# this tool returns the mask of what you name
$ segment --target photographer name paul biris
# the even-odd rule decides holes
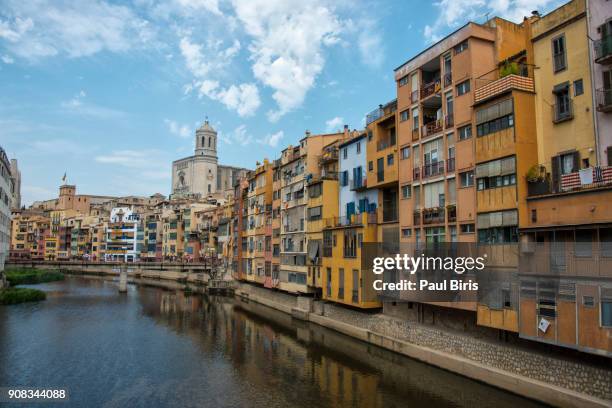
[[[445,280],[438,282],[432,282],[425,279],[421,279],[417,281],[401,280],[398,282],[385,282],[381,279],[373,281],[373,288],[378,291],[478,291],[478,283],[471,280],[464,281],[456,279]]]
[[[404,272],[413,275],[418,272],[450,272],[460,275],[473,271],[482,271],[485,267],[486,254],[480,257],[433,257],[422,254],[418,256],[411,256],[407,254],[398,254],[390,257],[374,257],[372,270],[375,275],[380,275],[387,271],[395,271]],[[433,281],[425,279],[411,280],[403,279],[396,282],[385,282],[381,278],[373,281],[373,288],[378,291],[478,291],[478,283],[469,279],[465,281],[458,279],[440,279]]]

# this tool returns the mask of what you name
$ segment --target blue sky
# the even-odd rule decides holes
[[[219,159],[225,164],[253,167],[257,159],[277,157],[282,148],[299,140],[307,129],[314,133],[333,131],[347,124],[352,128],[362,128],[364,114],[394,97],[393,68],[469,20],[483,22],[487,13],[519,21],[533,9],[546,12],[563,2],[556,0],[443,0],[433,3],[416,1],[236,0],[180,0],[88,1],[0,0],[0,145],[21,164],[23,203],[54,197],[65,171],[81,193],[115,195],[169,193],[171,161],[192,153],[194,129],[207,117],[220,134]]]

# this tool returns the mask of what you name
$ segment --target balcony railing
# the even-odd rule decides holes
[[[421,99],[423,99],[429,96],[439,92],[441,88],[441,82],[440,78],[438,78],[433,81],[429,83],[422,86],[421,91]]]
[[[385,149],[391,146],[395,145],[395,142],[389,139],[387,140],[382,140],[377,143],[377,151],[380,151]]]
[[[441,119],[439,120],[435,120],[426,124],[422,127],[423,137],[429,136],[442,131],[442,121]]]
[[[451,172],[455,171],[455,159],[454,157],[452,158],[447,159],[446,164],[446,170],[447,172]]]
[[[421,211],[419,210],[415,210],[413,213],[413,225],[417,226],[420,225],[421,225]]]
[[[366,224],[377,224],[377,215],[374,211],[373,213],[366,213],[354,214],[351,216],[345,216],[326,218],[324,220],[324,228],[332,228],[350,226],[358,226]]]
[[[418,141],[419,139],[419,128],[417,127],[412,129],[412,141]]]
[[[608,35],[594,42],[595,56],[595,62],[604,64],[611,60],[612,60],[612,34],[608,34]]]
[[[515,89],[530,92],[535,92],[533,77],[533,65],[523,64],[511,64],[497,68],[475,79],[475,86],[474,101],[479,102],[505,93],[510,90]]]
[[[429,208],[423,210],[423,224],[436,224],[445,222],[445,207],[437,207],[435,208]]]
[[[333,161],[337,161],[338,159],[338,150],[336,149],[331,149],[324,151],[322,155],[319,158],[319,163],[322,164],[327,163]]]
[[[571,99],[569,99],[565,102],[560,104],[559,103],[552,105],[553,113],[553,122],[558,123],[569,120],[573,119],[573,103]]]
[[[452,73],[446,73],[444,76],[444,87],[447,87],[451,85],[452,81]]]
[[[413,180],[419,180],[421,175],[421,171],[420,167],[415,167],[413,170]]]
[[[597,110],[601,112],[612,112],[612,89],[607,89],[604,88],[596,90]]]
[[[445,121],[445,125],[444,125],[446,129],[452,128],[454,124],[454,117],[452,113],[447,115],[446,114]]]
[[[356,191],[367,188],[367,177],[363,177],[359,179],[354,179],[350,180],[350,189]]]
[[[447,208],[447,215],[448,221],[449,223],[454,222],[457,220],[456,205],[448,205]]]
[[[423,178],[434,177],[434,176],[443,175],[445,169],[444,164],[444,160],[439,160],[439,161],[427,164],[423,166]]]
[[[396,111],[397,109],[397,100],[394,100],[384,105],[379,105],[378,109],[375,109],[366,115],[366,125],[367,125],[379,119]]]
[[[528,196],[534,196],[545,195],[560,192],[578,191],[604,187],[612,185],[612,166],[598,166],[590,168],[592,173],[583,174],[583,178],[580,177],[580,172],[574,172],[561,175],[559,184],[556,186],[551,183],[550,179],[546,178],[534,181],[528,181]],[[581,170],[584,172],[587,170]]]

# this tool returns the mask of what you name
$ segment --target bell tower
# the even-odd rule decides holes
[[[204,156],[212,159],[217,160],[217,133],[210,125],[208,119],[206,119],[201,127],[196,130],[196,134],[195,153],[196,156]]]

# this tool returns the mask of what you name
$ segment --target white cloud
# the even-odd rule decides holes
[[[159,163],[165,162],[165,158],[162,151],[154,149],[132,150],[127,149],[125,150],[118,150],[106,155],[100,155],[95,157],[95,161],[99,163],[120,165],[126,167],[140,169],[148,169],[151,171],[159,170]]]
[[[246,125],[242,124],[236,128],[225,137],[224,136],[224,141],[229,144],[237,143],[243,146],[249,145],[253,141],[253,137],[247,131]]]
[[[205,10],[217,15],[222,15],[219,9],[218,0],[177,0],[177,3],[181,6],[191,11],[196,10]]]
[[[257,141],[260,143],[274,148],[278,146],[279,141],[284,137],[284,133],[282,130],[275,133],[267,135],[263,138]]]
[[[231,46],[223,49],[223,42],[218,40],[214,41],[208,41],[205,45],[195,43],[188,37],[182,37],[179,46],[186,63],[187,68],[196,78],[194,83],[185,87],[185,94],[197,89],[198,94],[220,102],[230,109],[234,110],[242,117],[252,116],[261,104],[258,87],[252,83],[245,83],[223,87],[215,77],[222,75],[224,71],[241,49],[239,40],[234,40]]]
[[[93,117],[100,119],[106,119],[119,118],[125,116],[125,112],[110,108],[93,104],[94,103],[85,103],[86,93],[82,90],[76,94],[69,100],[61,102],[60,106],[64,112]]]
[[[11,57],[7,55],[3,55],[1,59],[6,64],[12,64],[14,63],[14,59]]]
[[[324,47],[338,43],[341,24],[331,8],[316,0],[311,1],[291,2],[280,0],[233,0],[234,9],[237,17],[252,40],[248,48],[253,62],[252,69],[254,77],[273,90],[273,96],[278,108],[268,112],[269,119],[274,122],[287,113],[299,107],[303,102],[308,91],[314,86],[316,78],[323,69],[325,62],[323,51]]]
[[[0,20],[0,39],[4,39],[6,48],[13,54],[30,60],[62,54],[75,58],[92,55],[101,51],[122,52],[148,45],[155,38],[155,32],[148,21],[142,19],[126,6],[110,4],[102,0],[94,0],[86,2],[59,2],[44,0],[23,1],[7,0],[3,7],[8,15],[14,15],[19,17]]]
[[[169,131],[174,135],[178,136],[182,138],[189,138],[192,134],[192,130],[188,125],[184,124],[182,125],[173,120],[165,119],[164,118],[164,122],[167,126]]]
[[[516,22],[521,22],[523,17],[531,15],[531,10],[541,10],[549,6],[563,3],[565,0],[454,0],[441,0],[434,5],[440,11],[434,23],[424,27],[424,36],[428,42],[435,42],[441,39],[449,30],[454,29],[468,21],[484,22],[487,15],[490,17],[498,16]]]
[[[341,128],[344,124],[344,119],[341,117],[337,116],[325,122],[326,126],[326,130],[329,132],[336,131]]]

